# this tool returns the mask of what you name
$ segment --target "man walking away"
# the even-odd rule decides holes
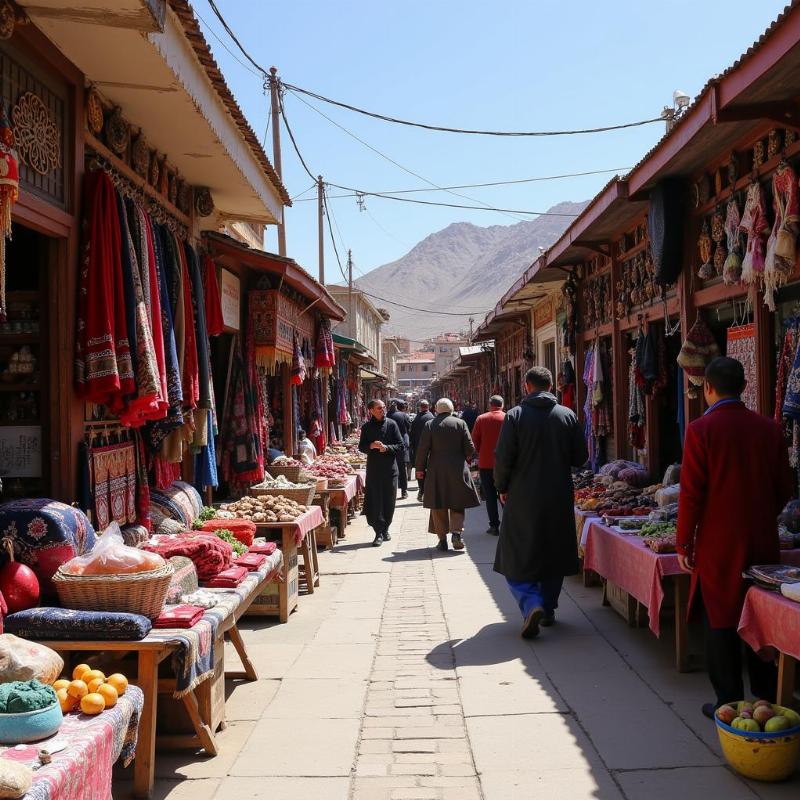
[[[494,482],[493,471],[495,463],[495,451],[505,415],[503,408],[503,397],[494,394],[490,399],[490,411],[479,416],[476,421],[472,431],[472,437],[478,456],[479,473],[489,521],[489,527],[486,532],[495,536],[499,535],[499,517],[497,493]]]
[[[723,357],[712,360],[705,370],[704,395],[708,408],[703,416],[689,424],[685,437],[677,536],[678,561],[684,570],[691,573],[689,608],[703,609],[706,640],[706,663],[717,702],[703,705],[703,713],[711,719],[717,706],[745,698],[742,674],[742,643],[737,632],[747,586],[741,575],[752,564],[780,564],[777,516],[793,492],[787,450],[779,424],[746,408],[740,398],[746,384],[743,365],[735,359]],[[762,661],[751,648],[744,646],[752,696],[774,702],[777,689],[777,673],[773,663]]]
[[[402,450],[397,453],[398,477],[399,487],[401,491],[401,499],[408,498],[407,487],[408,478],[406,464],[409,458],[409,434],[411,423],[405,410],[407,405],[401,400],[397,400],[393,408],[388,415],[388,418],[392,420],[397,424],[404,446]]]
[[[370,417],[361,428],[359,450],[367,455],[365,492],[363,512],[367,516],[367,521],[376,533],[372,546],[378,546],[384,541],[389,541],[391,537],[389,530],[393,517],[396,502],[398,478],[397,453],[403,449],[403,441],[396,423],[385,416],[385,404],[379,399],[369,400],[368,407]]]
[[[418,477],[425,476],[426,486],[423,505],[430,510],[429,531],[439,537],[438,550],[448,551],[447,534],[451,535],[454,550],[463,550],[464,509],[478,506],[480,502],[466,461],[474,454],[474,446],[465,422],[453,414],[453,403],[444,397],[436,403],[436,418],[424,427],[420,441],[415,464]]]
[[[475,404],[467,402],[462,411],[461,417],[467,425],[468,429],[471,433],[478,416],[478,411]]]
[[[527,372],[525,379],[526,396],[520,405],[509,410],[503,422],[495,454],[494,482],[504,509],[494,567],[495,571],[504,575],[525,620],[520,634],[526,639],[538,636],[540,625],[553,625],[564,576],[578,573],[578,557],[574,516],[574,497],[571,468],[581,466],[588,456],[582,428],[574,412],[559,404],[552,392],[552,373],[544,367],[534,367]]]
[[[418,412],[412,423],[409,436],[411,453],[411,463],[415,462],[420,439],[422,432],[425,427],[426,423],[434,419],[434,415],[431,413],[429,401],[422,399],[419,404]],[[421,503],[424,493],[424,477],[418,477],[418,491],[417,498]]]

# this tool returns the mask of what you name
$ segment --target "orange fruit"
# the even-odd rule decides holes
[[[102,695],[97,693],[89,693],[82,697],[80,703],[81,711],[86,714],[91,715],[98,714],[105,709],[105,701]]]
[[[85,696],[88,692],[88,686],[83,680],[74,680],[68,685],[67,691],[68,695],[78,700]]]
[[[72,711],[76,708],[78,701],[74,698],[68,695],[66,688],[60,688],[56,693],[62,712],[66,714]]]
[[[100,678],[95,678],[87,683],[88,691],[90,693],[94,693],[98,691],[99,687],[105,683],[104,679]]]
[[[87,664],[83,663],[76,666],[73,670],[72,676],[73,680],[81,680],[84,673],[90,671],[91,667]]]
[[[128,680],[122,673],[115,673],[107,678],[106,683],[112,686],[118,692],[118,696],[122,696],[125,692],[128,686]]]
[[[80,679],[84,681],[87,685],[93,681],[99,679],[103,682],[105,682],[106,677],[104,673],[100,670],[92,669],[85,673]]]
[[[113,708],[116,704],[118,700],[118,693],[114,686],[104,682],[97,690],[97,693],[101,695],[104,699],[106,708]]]
[[[66,679],[60,679],[55,681],[52,687],[54,691],[58,692],[58,690],[62,689],[66,690],[70,684],[70,680]]]

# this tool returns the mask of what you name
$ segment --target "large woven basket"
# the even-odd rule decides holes
[[[91,610],[136,613],[153,619],[159,616],[163,610],[169,586],[174,570],[172,564],[168,563],[157,570],[124,575],[78,576],[66,574],[59,568],[52,579],[62,605],[66,608],[81,610]]]
[[[277,477],[281,475],[285,476],[289,482],[297,483],[303,466],[298,465],[292,466],[268,465],[265,467],[267,473],[273,477]]]
[[[302,488],[289,489],[283,488],[267,488],[254,486],[250,488],[248,493],[253,497],[276,496],[283,496],[302,505],[310,505],[316,492],[316,484],[314,483]]]

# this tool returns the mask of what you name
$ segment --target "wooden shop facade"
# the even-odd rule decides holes
[[[533,363],[548,365],[558,377],[560,393],[584,421],[595,465],[618,457],[646,463],[656,481],[668,465],[680,460],[684,426],[702,413],[702,368],[716,353],[732,355],[744,363],[748,384],[744,400],[753,410],[785,421],[790,441],[798,410],[791,380],[796,373],[800,296],[798,178],[800,174],[800,79],[800,5],[793,3],[734,65],[708,82],[693,103],[675,119],[665,136],[627,175],[611,180],[556,242],[513,285],[477,330],[476,340],[494,339],[498,375],[512,401],[522,395],[521,376]],[[553,322],[555,318],[555,366],[549,336],[536,335]],[[548,301],[554,304],[548,314],[535,315]]]

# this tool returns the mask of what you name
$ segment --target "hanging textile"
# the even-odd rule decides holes
[[[688,333],[677,358],[677,362],[687,375],[689,382],[687,394],[690,398],[698,397],[698,388],[703,385],[706,365],[720,354],[719,348],[710,330],[699,315],[696,321]]]
[[[631,359],[629,369],[628,393],[629,397],[629,404],[628,415],[629,423],[628,436],[630,444],[637,449],[643,449],[645,445],[646,420],[644,395],[640,381],[640,372],[637,362],[638,341],[642,338],[641,332],[637,338],[637,347],[632,348],[629,352]]]
[[[747,384],[741,398],[747,408],[753,411],[758,411],[758,391],[757,348],[755,326],[754,322],[743,325],[731,327],[727,330],[727,338],[726,355],[741,362],[744,368],[744,373]]]
[[[104,405],[113,405],[121,396],[134,394],[135,384],[126,322],[121,257],[122,249],[115,190],[109,176],[101,170],[94,170],[87,175],[84,182],[85,189],[82,251],[76,344],[76,388],[79,399]]]
[[[764,301],[771,311],[775,310],[774,294],[776,289],[785,283],[794,270],[796,254],[796,242],[800,219],[800,207],[798,203],[798,181],[796,173],[788,163],[781,162],[774,174],[772,180],[773,205],[775,216],[773,226],[767,243],[764,270]]]
[[[788,446],[789,459],[792,466],[797,467],[800,462],[800,316],[785,320],[786,330],[783,345],[778,358],[774,419],[784,425],[784,431]]]
[[[332,334],[330,325],[330,321],[326,318],[320,318],[317,338],[317,342],[314,365],[321,375],[326,376],[330,374],[332,369],[335,365],[335,353]]]
[[[650,250],[655,270],[654,277],[657,284],[664,286],[677,282],[683,263],[683,209],[685,193],[684,187],[680,179],[668,178],[661,181],[650,193],[650,207],[647,222]]]
[[[223,316],[222,312],[220,288],[218,283],[216,267],[212,259],[208,256],[203,257],[203,275],[202,279],[204,292],[205,312],[208,336],[215,336],[221,334],[224,330]]]
[[[19,159],[15,147],[14,134],[7,116],[5,104],[0,102],[0,322],[5,322],[7,318],[6,295],[6,275],[5,258],[6,240],[11,238],[12,232],[12,209],[19,197]]]
[[[252,329],[255,363],[273,372],[277,364],[285,363],[291,365],[293,357],[293,342],[291,338],[291,325],[282,326],[278,324],[278,292],[274,290],[260,290],[250,289],[248,293],[248,325]],[[288,331],[288,337],[283,331],[284,326]]]
[[[680,446],[682,451],[685,437],[686,427],[686,414],[684,398],[684,374],[681,367],[677,367],[676,372],[676,421],[678,426]]]
[[[740,228],[741,220],[737,199],[733,195],[727,205],[724,225],[725,229],[727,249],[727,256],[724,263],[722,272],[724,283],[729,285],[737,283],[741,279],[742,271],[742,262]]]
[[[306,373],[305,360],[301,348],[300,342],[296,331],[293,336],[293,351],[291,369],[291,377],[290,379],[292,386],[300,386],[306,378]]]
[[[744,283],[752,284],[763,278],[764,268],[764,237],[769,229],[762,189],[758,182],[753,182],[747,190],[746,200],[740,224],[740,230],[747,235],[745,254],[742,260],[742,279]]]
[[[129,442],[123,443],[90,448],[90,467],[94,501],[95,525],[98,530],[104,530],[113,520],[121,526],[135,523],[137,518],[136,501],[136,489],[137,481],[134,443]]]

